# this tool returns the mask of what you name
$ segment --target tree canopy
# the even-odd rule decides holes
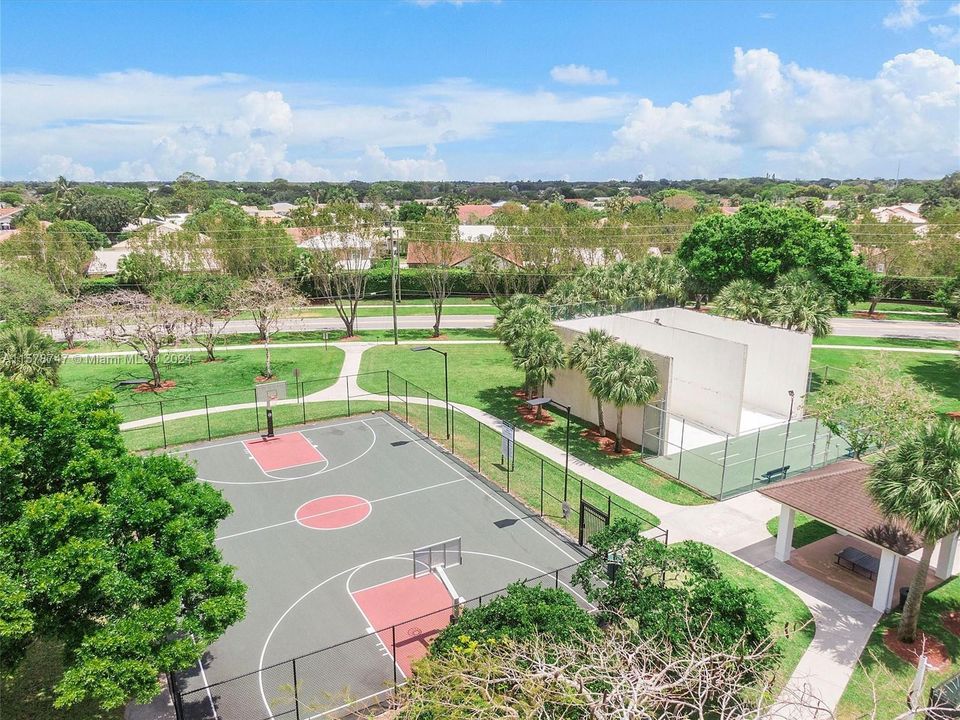
[[[84,397],[46,384],[0,379],[0,599],[0,654],[5,668],[16,665],[26,647],[37,637],[55,641],[64,647],[65,671],[55,690],[57,707],[65,707],[91,697],[107,708],[120,706],[132,697],[144,703],[158,693],[158,674],[192,665],[205,647],[245,614],[245,587],[223,561],[214,543],[215,528],[232,510],[217,490],[196,480],[196,471],[180,459],[164,455],[142,457],[126,453],[119,430],[119,416],[112,408],[112,396],[103,390]]]
[[[733,280],[748,279],[770,288],[778,277],[795,269],[807,270],[834,295],[841,311],[850,300],[867,298],[874,290],[874,276],[853,253],[853,244],[846,228],[842,223],[820,221],[801,208],[790,207],[776,208],[767,204],[760,203],[745,206],[733,216],[711,215],[698,221],[677,248],[677,257],[687,268],[692,286],[700,292],[713,294]]]

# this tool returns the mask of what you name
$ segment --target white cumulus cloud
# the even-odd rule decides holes
[[[584,65],[569,64],[554,66],[550,72],[551,78],[556,82],[573,85],[612,85],[617,84],[617,80],[608,76],[606,70],[600,69],[594,69]]]
[[[837,177],[887,175],[899,159],[912,175],[924,177],[951,173],[960,162],[960,131],[958,127],[960,67],[952,59],[924,49],[899,55],[885,63],[874,78],[851,78],[784,62],[769,49],[736,50],[733,61],[733,83],[728,90],[662,106],[642,98],[613,135],[615,144],[599,157],[650,177],[739,176],[771,172],[790,177]]]
[[[891,29],[905,29],[910,28],[925,19],[921,11],[921,7],[925,2],[925,0],[898,0],[897,5],[897,9],[884,17],[883,22],[884,26]]]

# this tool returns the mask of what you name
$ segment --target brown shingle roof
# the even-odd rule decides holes
[[[907,530],[902,522],[883,515],[865,488],[865,483],[873,466],[852,458],[803,473],[790,480],[759,489],[760,493],[841,530],[904,555],[920,547],[921,541]]]
[[[436,243],[412,241],[407,244],[407,264],[411,266],[444,264],[455,267],[470,259],[480,248],[484,248],[503,260],[519,267],[523,267],[523,262],[515,246],[502,244],[476,243],[449,243],[441,246]]]

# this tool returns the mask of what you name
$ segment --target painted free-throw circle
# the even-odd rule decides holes
[[[354,495],[330,495],[311,500],[303,504],[296,510],[295,517],[299,524],[310,529],[328,530],[345,528],[359,523],[366,519],[372,510],[371,504],[365,499]]]

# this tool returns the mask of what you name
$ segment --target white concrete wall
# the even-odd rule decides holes
[[[595,424],[598,420],[596,399],[590,394],[587,381],[579,371],[563,368],[555,371],[555,380],[545,388],[546,395],[571,406],[571,414]],[[643,407],[630,406],[624,409],[624,438],[639,445],[643,445],[653,452],[660,452],[660,419],[662,414],[653,409],[645,411]],[[671,368],[671,358],[648,353],[657,369],[661,387],[660,393],[652,400],[653,405],[666,399],[669,404]],[[616,408],[608,403],[604,403],[604,419],[607,430],[612,433],[616,428]],[[573,329],[554,325],[565,346],[569,347],[581,333]],[[644,438],[645,412],[647,430],[654,429]]]
[[[669,391],[667,410],[713,430],[734,435],[739,433],[747,363],[747,346],[731,340],[668,325],[662,311],[640,312],[563,321],[554,325],[583,332],[595,327],[603,328],[621,340],[636,346],[651,354],[671,358]],[[659,316],[663,324],[652,322]]]
[[[747,361],[743,394],[743,406],[786,418],[790,411],[789,389],[794,391],[793,418],[802,418],[805,392],[809,373],[813,335],[789,330],[730,319],[679,308],[666,309],[628,313],[627,316],[652,321],[658,317],[663,324],[721,338],[747,346]]]

